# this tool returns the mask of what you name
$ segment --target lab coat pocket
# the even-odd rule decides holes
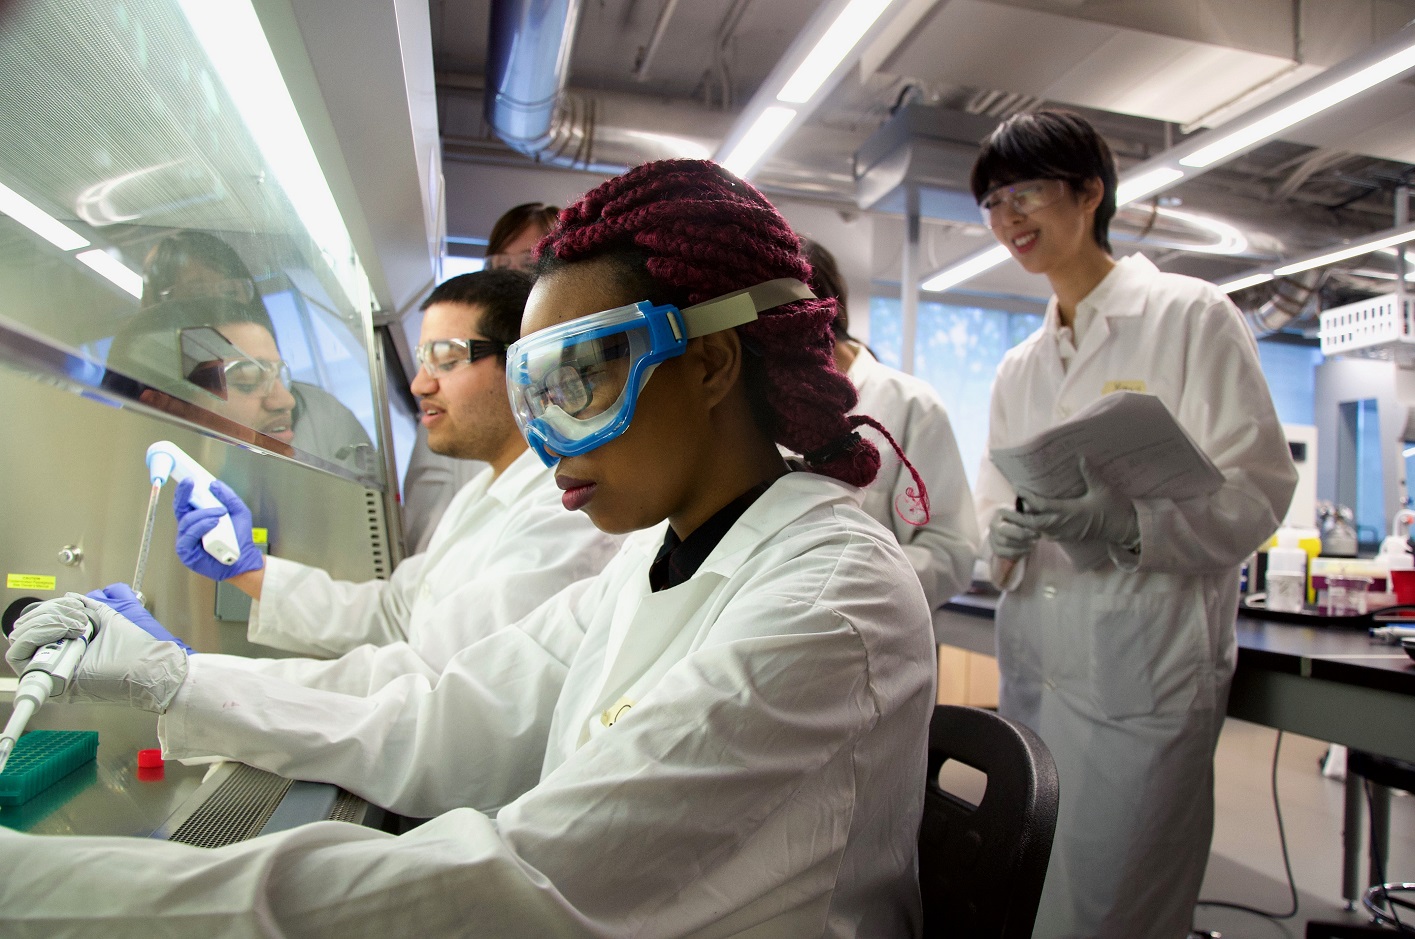
[[[1181,596],[1172,593],[1148,591],[1144,593],[1098,595],[1093,598],[1095,614],[1089,638],[1093,701],[1105,717],[1116,719],[1140,716],[1187,706],[1181,699],[1186,691],[1192,696],[1195,659]]]

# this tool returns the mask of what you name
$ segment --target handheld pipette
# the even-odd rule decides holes
[[[38,649],[30,660],[21,676],[15,693],[12,714],[0,736],[0,771],[2,771],[16,743],[23,734],[29,719],[52,695],[62,693],[72,678],[78,662],[82,659],[92,633],[91,629],[82,636],[55,641]]]
[[[180,482],[191,478],[193,484],[190,502],[196,507],[225,509],[224,505],[210,492],[210,484],[216,480],[209,472],[172,442],[163,440],[149,446],[146,459],[153,490],[149,505],[149,517],[139,555],[138,581],[142,575],[152,528],[152,520],[156,502],[156,493],[170,476]],[[203,547],[213,558],[225,565],[235,564],[240,554],[239,543],[229,513],[221,516],[216,526],[202,538]],[[138,585],[136,581],[133,586],[136,593]]]

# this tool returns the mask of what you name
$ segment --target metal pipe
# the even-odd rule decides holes
[[[666,0],[657,19],[648,45],[642,48],[638,61],[632,74],[635,80],[639,82],[648,81],[650,65],[665,34],[670,20],[679,0]]]
[[[567,81],[574,34],[581,8],[581,0],[494,0],[491,4],[484,114],[492,130],[512,148],[534,157],[553,142],[556,112]]]
[[[902,256],[901,285],[901,371],[907,374],[914,374],[918,308],[920,263],[920,199],[917,187],[909,186],[906,197],[905,238]]]
[[[1407,266],[1406,262],[1407,250],[1406,243],[1396,246],[1395,273],[1395,293],[1398,308],[1406,314],[1406,335],[1410,335],[1415,327],[1410,321],[1410,312],[1407,308],[1408,288],[1406,280]],[[1395,188],[1394,221],[1396,227],[1407,225],[1410,220],[1410,187],[1403,183]]]

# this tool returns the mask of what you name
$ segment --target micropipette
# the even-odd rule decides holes
[[[210,491],[210,486],[215,480],[214,476],[171,441],[158,441],[149,447],[146,458],[151,482],[154,487],[154,496],[149,505],[149,527],[144,539],[145,544],[150,536],[152,514],[155,506],[155,493],[171,476],[179,482],[188,479],[193,481],[190,503],[199,508],[226,508]],[[202,543],[205,551],[221,563],[227,565],[234,564],[240,555],[239,543],[229,513],[222,515],[214,528],[203,536]],[[146,555],[140,554],[140,565]]]
[[[146,513],[143,533],[140,543],[136,567],[131,584],[132,589],[139,602],[145,605],[145,597],[141,590],[149,553],[162,482],[154,481],[151,486],[151,491]]]
[[[12,714],[0,735],[0,771],[2,771],[17,741],[23,734],[30,717],[53,695],[62,693],[72,677],[78,663],[82,659],[92,632],[91,627],[84,635],[52,642],[37,650],[26,666],[21,676],[15,693]]]

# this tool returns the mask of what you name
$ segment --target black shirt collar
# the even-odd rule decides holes
[[[679,538],[671,526],[668,527],[664,542],[649,570],[649,578],[652,591],[657,592],[682,584],[692,577],[730,529],[754,502],[771,487],[773,480],[758,484],[719,510],[690,534],[686,540]]]

